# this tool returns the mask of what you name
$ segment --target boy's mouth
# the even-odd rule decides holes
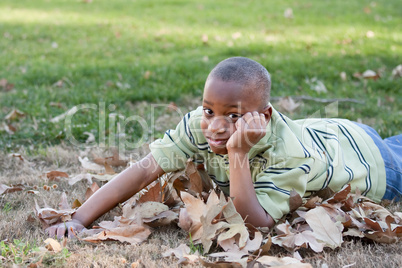
[[[226,144],[228,140],[226,139],[215,139],[207,138],[208,143],[212,146],[217,147],[221,147],[225,145]]]

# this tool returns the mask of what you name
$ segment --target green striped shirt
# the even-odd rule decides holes
[[[294,188],[302,197],[307,197],[319,190],[328,187],[337,192],[346,184],[350,183],[353,189],[359,188],[362,193],[378,203],[385,193],[386,183],[384,163],[379,150],[366,132],[354,123],[345,119],[314,119],[292,120],[273,109],[272,117],[267,127],[267,134],[249,151],[249,165],[255,191],[260,204],[274,220],[278,220],[285,214],[289,212],[289,193]],[[203,109],[200,107],[186,115],[174,130],[167,130],[163,138],[155,141],[150,145],[151,152],[156,161],[165,172],[175,171],[184,168],[187,160],[192,157],[196,161],[203,162],[208,173],[212,179],[225,193],[229,194],[230,181],[228,156],[216,154],[211,151],[200,127]]]

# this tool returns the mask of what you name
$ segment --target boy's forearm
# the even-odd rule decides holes
[[[81,222],[84,226],[88,226],[99,217],[120,203],[125,201],[156,179],[164,173],[150,153],[145,158],[131,166],[119,174],[113,179],[93,194],[77,211],[73,216],[73,219]]]
[[[249,154],[229,152],[230,180],[230,196],[234,198],[233,202],[237,210],[243,218],[245,218],[247,222],[252,224],[257,227],[272,227],[275,223],[270,215],[263,209],[258,200],[255,192],[251,177],[248,155]]]

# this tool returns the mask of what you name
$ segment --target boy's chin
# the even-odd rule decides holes
[[[211,150],[216,154],[227,154],[228,152],[226,147],[216,147],[210,146]]]

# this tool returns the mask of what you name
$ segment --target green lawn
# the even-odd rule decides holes
[[[402,124],[401,103],[401,79],[392,79],[391,72],[402,61],[402,19],[400,12],[402,5],[399,0],[376,1],[369,0],[327,1],[320,0],[300,1],[154,1],[93,0],[90,4],[80,0],[49,1],[43,0],[28,1],[1,0],[0,7],[0,77],[15,85],[9,92],[0,86],[0,128],[6,115],[15,108],[27,115],[10,124],[17,129],[14,135],[0,129],[0,145],[1,150],[14,151],[20,146],[33,149],[69,140],[64,120],[51,124],[50,119],[79,104],[93,104],[98,108],[105,104],[104,115],[93,109],[80,110],[73,118],[73,134],[80,141],[86,140],[85,130],[94,133],[98,142],[105,142],[113,131],[108,120],[110,112],[122,114],[126,118],[135,114],[146,115],[145,120],[149,121],[150,106],[137,107],[140,100],[155,103],[168,103],[172,101],[185,108],[187,99],[201,97],[204,81],[211,68],[223,59],[232,56],[246,56],[258,61],[271,72],[273,80],[273,96],[306,95],[321,98],[351,98],[364,101],[364,104],[340,103],[338,116],[362,121],[375,127],[383,137],[400,133]],[[290,117],[297,118],[308,116],[326,105],[306,100],[301,109]],[[305,79],[314,77],[324,83],[329,93],[319,93],[311,89]],[[361,73],[369,69],[379,72],[381,76],[377,81],[353,77],[353,73]],[[131,123],[126,129],[132,140],[142,135],[139,124]],[[283,11],[292,7],[294,18],[286,18]],[[106,128],[99,128],[99,118],[106,117]],[[347,74],[346,82],[340,78],[341,71]],[[107,109],[112,103],[117,109]],[[164,113],[160,108],[156,115]],[[375,35],[370,37],[369,30]]]

